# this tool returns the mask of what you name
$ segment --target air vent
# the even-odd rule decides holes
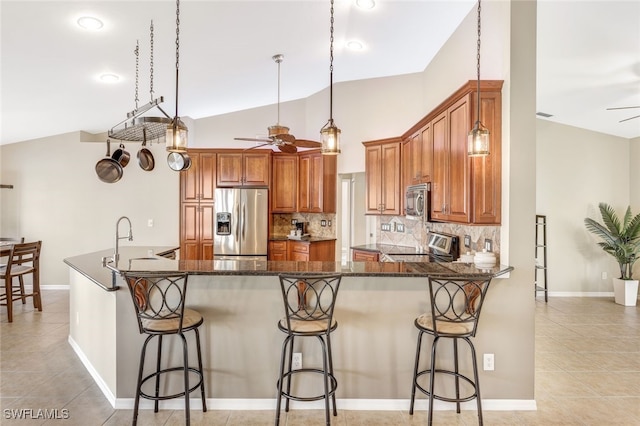
[[[553,116],[554,115],[542,112],[537,112],[536,115],[542,117],[548,118]]]

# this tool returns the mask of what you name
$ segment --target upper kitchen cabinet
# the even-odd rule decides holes
[[[253,186],[268,187],[270,182],[270,157],[271,151],[263,152],[251,151],[247,152],[235,150],[217,150],[217,187]]]
[[[336,208],[337,161],[337,156],[333,155],[323,155],[317,150],[300,152],[299,156],[298,195],[298,211],[312,213],[336,213]]]
[[[180,172],[181,198],[181,202],[213,202],[216,185],[216,155],[215,151],[208,149],[189,149],[188,152],[192,162],[191,166],[188,170]]]
[[[426,117],[431,124],[433,155],[431,198],[431,216],[434,221],[480,224],[501,224],[501,95],[502,81],[481,81],[481,121],[490,132],[490,155],[483,157],[468,157],[467,152],[467,136],[476,120],[476,104],[477,100],[476,81],[470,81]]]
[[[416,130],[409,137],[405,143],[404,147],[407,152],[403,154],[403,169],[405,173],[404,186],[426,183],[431,181],[433,157],[431,122],[427,124]]]
[[[397,138],[363,142],[365,149],[366,204],[366,214],[389,215],[401,215],[402,194],[400,169],[402,156],[401,151],[403,139]]]
[[[273,153],[272,158],[272,171],[271,194],[271,213],[292,213],[297,211],[298,187],[298,154]]]

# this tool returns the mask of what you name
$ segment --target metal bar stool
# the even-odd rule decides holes
[[[287,335],[283,342],[279,374],[277,384],[278,392],[275,424],[279,426],[282,397],[286,398],[285,411],[289,412],[289,401],[314,401],[324,399],[325,403],[326,425],[330,425],[330,413],[329,398],[332,400],[333,415],[337,416],[335,393],[337,386],[337,381],[334,375],[330,335],[339,326],[333,316],[336,299],[341,279],[341,274],[323,274],[303,276],[297,275],[281,274],[279,278],[284,302],[285,316],[278,323],[278,328]],[[320,343],[322,351],[322,368],[301,368],[296,370],[292,369],[292,362],[295,337],[316,337]],[[300,396],[292,395],[291,388],[291,381],[297,374],[312,373],[322,374],[324,393],[316,396]]]
[[[492,277],[483,276],[469,277],[453,276],[449,277],[429,277],[429,295],[431,311],[418,316],[414,323],[418,331],[418,335],[410,407],[410,414],[413,416],[416,388],[429,397],[428,425],[433,423],[433,408],[435,399],[456,404],[456,412],[460,414],[460,403],[476,399],[479,424],[483,424],[476,352],[470,337],[475,336],[482,306]],[[436,368],[437,348],[441,338],[451,339],[453,343],[453,369]],[[473,373],[473,378],[459,372],[458,340],[466,342],[470,349]],[[433,336],[430,365],[428,369],[419,371],[419,366],[422,338],[425,332]],[[436,375],[453,378],[455,392],[455,396],[447,396],[435,393],[434,384]],[[419,384],[419,378],[425,375],[429,376],[428,388]],[[461,380],[466,392],[461,396]]]
[[[184,273],[169,274],[151,273],[124,273],[123,275],[128,285],[135,310],[140,333],[149,335],[144,342],[141,353],[136,390],[132,425],[137,424],[140,397],[154,401],[154,412],[158,412],[158,401],[184,397],[186,426],[190,424],[190,409],[189,396],[191,392],[200,389],[203,413],[207,411],[206,404],[200,340],[198,327],[203,324],[203,317],[199,312],[185,307],[188,274]],[[182,343],[183,361],[181,366],[161,368],[163,336],[178,335]],[[184,389],[180,392],[166,395],[160,393],[161,383],[165,384],[169,374],[176,371],[183,371]],[[158,346],[155,372],[144,376],[144,366],[147,345],[154,337],[158,337]],[[188,345],[184,332],[194,331],[196,340],[198,364],[198,368],[188,366]],[[147,394],[143,389],[145,382],[155,378],[155,389]],[[192,385],[190,384],[189,373],[194,373],[198,380]]]
[[[4,294],[0,295],[0,303],[7,306],[8,322],[13,322],[13,301],[21,300],[24,305],[26,302],[26,297],[32,297],[34,306],[38,311],[42,311],[42,307],[41,294],[39,282],[39,261],[42,242],[37,240],[36,242],[20,243],[13,244],[9,252],[7,260],[7,264],[0,266],[0,276],[4,281]],[[30,294],[25,292],[23,276],[32,274],[32,290]],[[17,276],[18,280],[18,285],[14,286],[13,281]]]

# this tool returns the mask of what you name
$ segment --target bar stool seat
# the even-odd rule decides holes
[[[456,412],[460,413],[461,402],[476,400],[479,425],[483,424],[479,378],[475,348],[470,338],[475,336],[482,306],[492,277],[483,276],[471,277],[449,276],[451,277],[429,277],[429,288],[430,312],[421,314],[415,319],[414,324],[418,330],[418,335],[409,413],[413,416],[416,390],[421,390],[429,399],[428,425],[432,425],[433,417],[434,399],[456,404]],[[436,366],[438,344],[441,338],[450,339],[453,344],[453,367]],[[458,340],[466,342],[470,350],[473,375],[469,376],[459,370]],[[433,336],[429,368],[420,370],[420,359],[422,338],[425,333]],[[447,390],[442,389],[436,393],[435,384],[436,375],[441,376],[443,385],[452,384]],[[427,376],[429,380],[428,385],[421,384],[422,376]],[[452,382],[446,382],[445,378],[452,378]],[[464,389],[460,390],[462,382]]]
[[[200,339],[198,328],[204,323],[203,316],[197,311],[185,307],[188,274],[184,273],[169,274],[151,273],[134,273],[124,272],[124,278],[128,285],[136,313],[140,333],[148,335],[143,344],[139,366],[132,425],[137,425],[140,397],[154,401],[154,412],[158,412],[159,401],[184,397],[186,425],[190,425],[190,394],[200,388],[203,412],[207,412]],[[182,365],[162,368],[162,358],[163,336],[178,335],[182,344]],[[182,370],[184,385],[181,391],[168,394],[160,394],[161,384],[168,380],[169,373]],[[156,365],[155,371],[145,375],[144,371],[147,345],[154,337],[158,338]],[[189,366],[188,345],[184,332],[193,331],[195,335],[198,364],[197,368]],[[155,388],[151,393],[143,390],[145,383],[155,378]],[[190,374],[194,375],[197,379],[190,383]]]
[[[333,316],[336,299],[342,274],[300,275],[283,274],[279,276],[286,315],[277,323],[279,330],[287,334],[282,347],[279,375],[277,382],[278,390],[275,425],[279,425],[282,398],[285,398],[285,411],[289,412],[289,400],[310,401],[325,400],[325,419],[326,425],[330,425],[330,413],[329,398],[332,402],[333,415],[337,416],[335,393],[338,385],[334,374],[331,345],[330,334],[337,329],[338,324]],[[293,369],[293,356],[295,337],[316,337],[320,343],[322,354],[322,368],[307,368]],[[307,396],[294,395],[291,390],[291,383],[296,376],[309,373],[322,375],[324,393],[319,395]]]

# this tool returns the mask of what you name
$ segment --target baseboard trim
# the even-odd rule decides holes
[[[355,411],[408,411],[410,403],[409,399],[336,399],[337,409]],[[276,405],[276,399],[235,399],[231,398],[217,399],[208,398],[206,402],[208,410],[274,410]],[[482,411],[537,411],[537,405],[535,400],[482,399]],[[302,402],[291,401],[290,409],[305,410],[324,410],[324,402],[322,401]],[[174,410],[180,410],[185,407],[182,399],[175,400],[161,401],[159,406],[163,409]],[[115,409],[132,409],[134,404],[134,398],[119,398],[113,405]],[[434,401],[434,411],[455,411],[455,404],[438,401]],[[415,411],[426,411],[428,407],[428,400],[421,398],[415,401]],[[190,398],[190,406],[193,411],[201,409],[200,398]],[[475,410],[477,404],[473,401],[461,404],[462,410]],[[140,409],[153,409],[153,401],[140,400]]]
[[[614,292],[548,292],[549,297],[614,297]]]
[[[112,393],[107,385],[99,374],[92,365],[77,343],[73,339],[70,335],[68,341],[74,351],[80,360],[94,380],[96,384],[102,392],[112,406],[117,409],[117,401],[116,397]],[[133,408],[133,398],[131,404],[130,408]]]

